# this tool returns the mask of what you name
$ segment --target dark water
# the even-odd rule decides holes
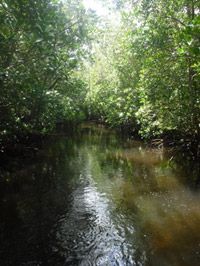
[[[94,265],[136,265],[169,266],[200,265],[200,198],[199,193],[191,184],[187,184],[186,180],[190,180],[195,184],[195,166],[183,170],[187,161],[182,161],[180,165],[164,149],[151,149],[139,142],[131,140],[125,140],[114,133],[101,128],[86,127],[82,129],[81,133],[73,136],[54,136],[44,143],[43,147],[38,153],[23,156],[5,161],[0,173],[0,265],[35,265],[81,265],[85,266]]]

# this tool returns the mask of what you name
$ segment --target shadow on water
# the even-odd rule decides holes
[[[164,150],[152,149],[139,142],[131,140],[125,140],[113,132],[102,127],[83,125],[79,133],[73,136],[53,136],[44,142],[43,147],[38,153],[26,158],[13,158],[4,163],[0,170],[0,265],[125,265],[151,265],[155,266],[176,265],[199,265],[200,255],[200,215],[199,192],[186,184],[181,165]]]

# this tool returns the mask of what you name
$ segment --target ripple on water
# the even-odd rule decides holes
[[[86,179],[85,185],[82,179],[81,185],[73,192],[72,202],[70,202],[71,207],[65,215],[60,218],[55,229],[57,232],[57,240],[65,251],[66,265],[110,265],[134,265],[130,250],[132,245],[128,245],[125,240],[125,232],[123,226],[119,228],[116,227],[111,216],[112,209],[112,205],[111,203],[104,193],[100,193],[97,189],[94,182],[89,182]]]

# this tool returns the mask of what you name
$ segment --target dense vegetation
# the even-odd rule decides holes
[[[193,138],[197,138],[200,134],[200,89],[199,85],[200,61],[200,16],[199,11],[200,5],[199,1],[183,0],[153,0],[149,1],[145,0],[139,1],[126,1],[125,5],[121,7],[121,24],[117,27],[101,30],[103,36],[99,42],[95,44],[94,62],[88,66],[90,74],[90,89],[88,99],[92,114],[100,115],[111,125],[131,125],[132,128],[138,128],[142,136],[149,137],[153,135],[158,135],[167,132],[177,132],[181,135]]]
[[[168,0],[114,1],[116,16],[121,19],[116,23],[111,20],[98,21],[93,12],[86,12],[80,0],[61,1],[51,0],[1,0],[0,5],[0,87],[1,91],[0,106],[0,137],[1,141],[12,136],[37,132],[46,133],[54,128],[56,123],[62,121],[71,121],[75,122],[85,119],[97,119],[102,120],[112,126],[129,127],[131,131],[138,131],[142,137],[149,137],[169,133],[176,133],[180,138],[199,139],[200,133],[200,17],[200,2],[196,0]]]
[[[86,91],[82,81],[77,76],[78,63],[84,52],[83,46],[88,40],[90,20],[92,16],[87,15],[79,0],[67,1],[63,4],[55,0],[2,0],[0,3],[0,87],[1,91],[0,106],[0,139],[4,140],[8,138],[22,134],[37,133],[46,133],[54,127],[56,122],[65,120],[70,121],[79,120],[83,118],[82,106]]]

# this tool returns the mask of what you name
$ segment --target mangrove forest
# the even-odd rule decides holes
[[[200,262],[200,45],[200,1],[195,0],[0,0],[0,265],[5,266],[170,266],[198,266]]]

